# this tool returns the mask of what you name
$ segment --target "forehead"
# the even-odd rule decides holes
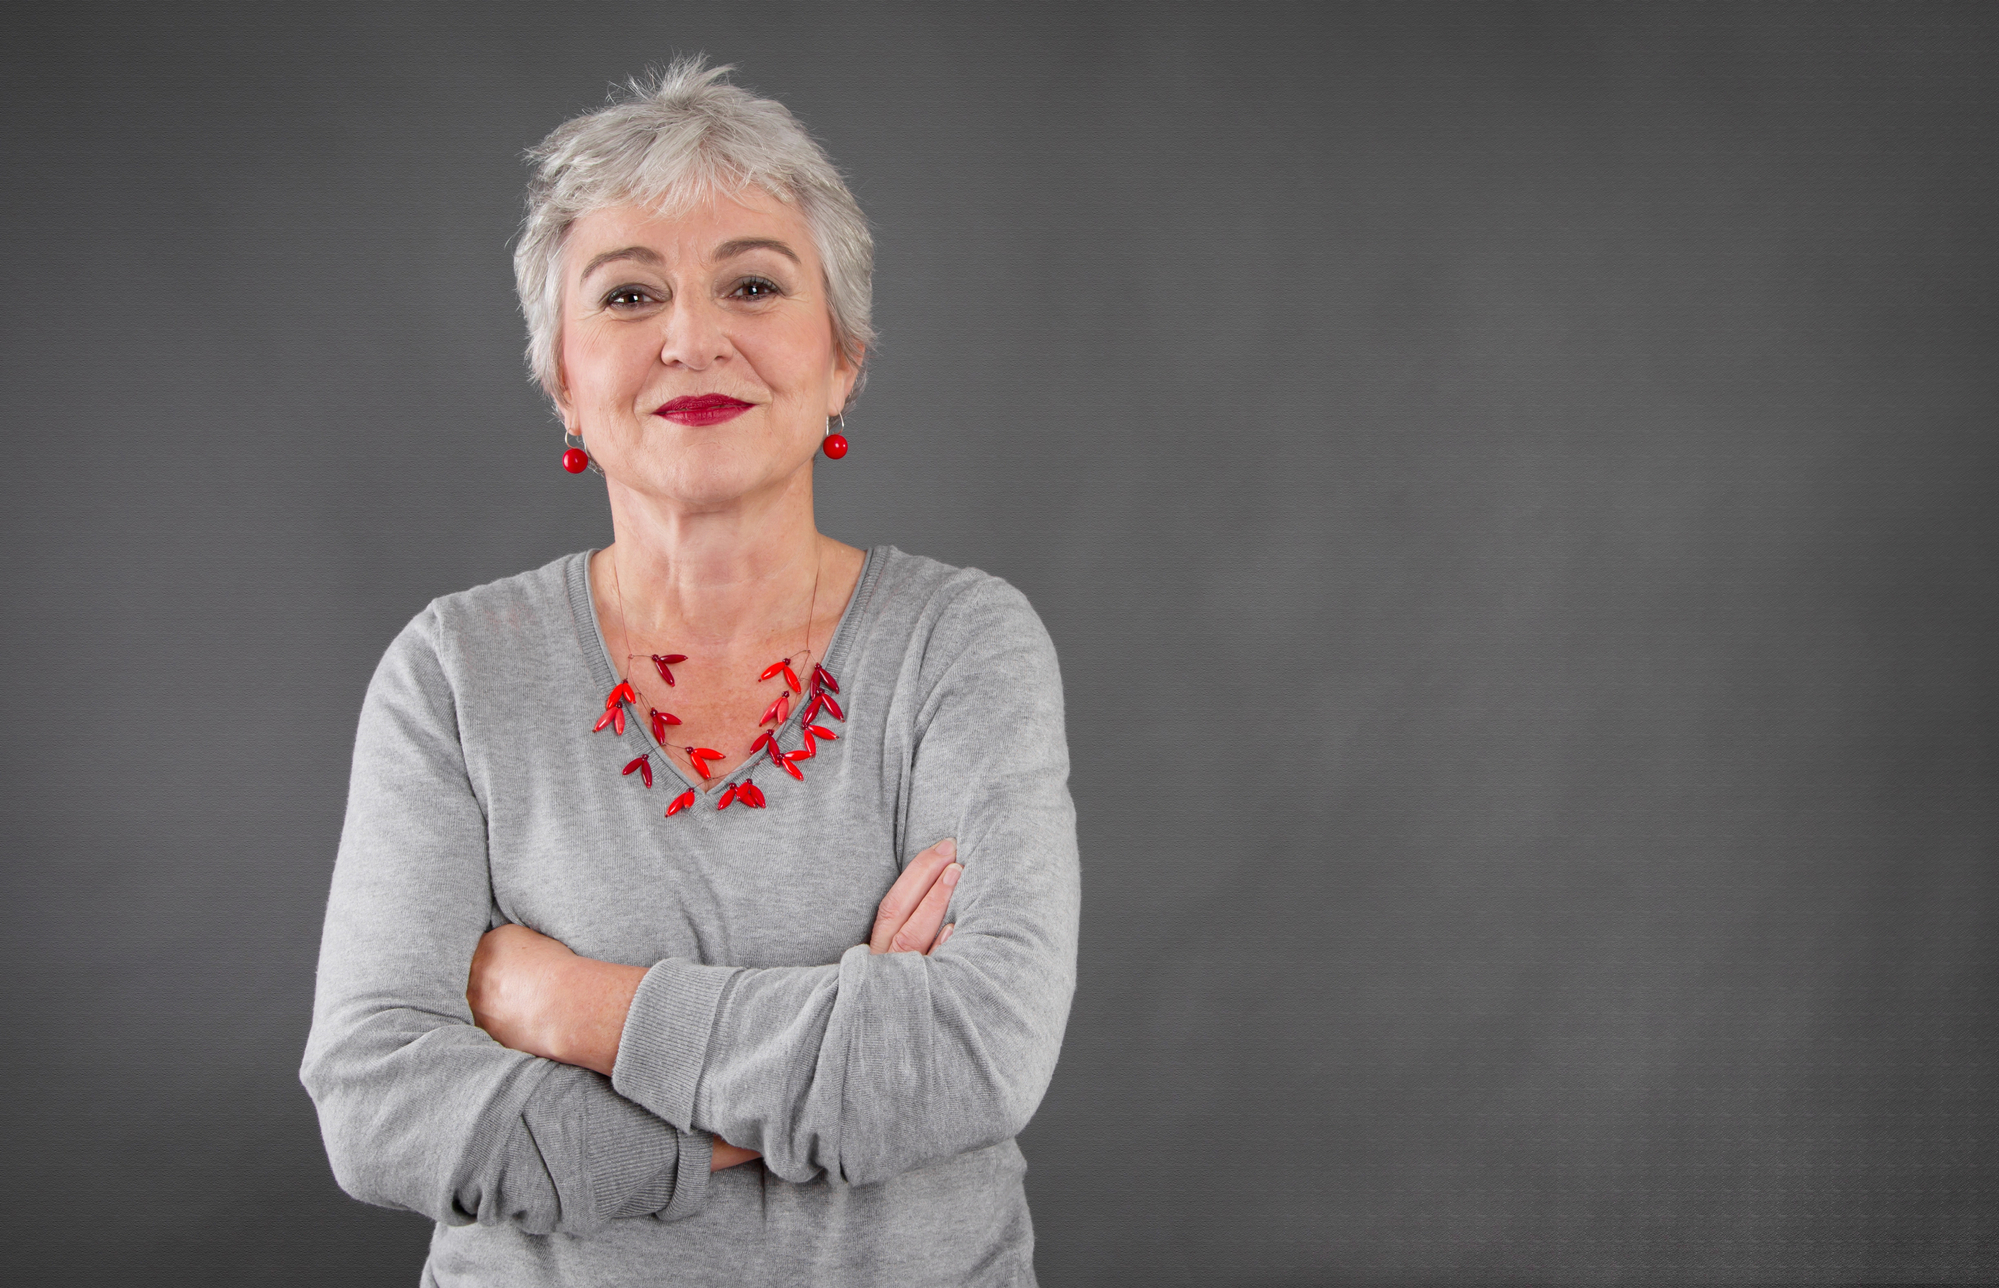
[[[629,246],[643,247],[655,253],[667,266],[693,268],[715,261],[719,251],[737,242],[775,241],[789,248],[804,268],[818,269],[818,259],[810,228],[795,208],[754,186],[739,193],[709,193],[664,214],[636,204],[618,204],[586,213],[572,224],[564,246],[565,274],[574,277],[601,253]]]

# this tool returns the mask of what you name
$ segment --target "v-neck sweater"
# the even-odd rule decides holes
[[[765,758],[741,762],[727,779],[756,781],[768,805],[719,808],[717,792],[666,818],[686,782],[633,711],[623,730],[591,731],[617,679],[591,604],[586,552],[431,603],[390,645],[364,700],[320,957],[314,1019],[302,1069],[338,1183],[354,1197],[437,1220],[423,1282],[441,1285],[780,1285],[1033,1284],[1032,1240],[1016,1137],[1051,1079],[1074,986],[1080,880],[1059,674],[1051,640],[1023,595],[998,577],[876,547],[824,654],[845,716],[793,779]],[[479,936],[505,921],[537,929],[587,957],[648,967],[628,1016],[612,1078],[508,1049],[473,1024],[464,989]],[[879,900],[915,853],[954,836],[964,873],[952,897],[953,938],[933,954],[871,954],[866,944]],[[761,1152],[762,1159],[709,1175],[712,1136]],[[797,709],[779,730],[781,750],[803,745]],[[656,784],[620,770],[649,748]]]

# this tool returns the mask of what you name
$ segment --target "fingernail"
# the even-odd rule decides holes
[[[937,853],[948,858],[955,857],[956,849],[955,839],[947,838],[938,843],[935,848]]]
[[[941,876],[942,883],[948,887],[955,885],[963,871],[961,866],[954,863],[946,867]]]

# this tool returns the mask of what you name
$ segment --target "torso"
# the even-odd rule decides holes
[[[600,629],[614,664],[638,694],[634,714],[649,735],[648,711],[655,709],[676,716],[681,723],[665,728],[664,750],[693,782],[701,780],[685,747],[720,750],[724,757],[707,761],[710,776],[702,786],[712,792],[752,755],[751,744],[766,726],[761,719],[781,690],[789,690],[782,674],[760,681],[764,669],[786,657],[804,692],[792,695],[791,711],[811,699],[811,666],[821,659],[862,574],[866,552],[822,536],[820,579],[808,629],[804,613],[759,635],[727,641],[702,637],[698,629],[628,632],[620,611],[621,596],[607,550],[597,550],[590,560],[590,581]],[[669,665],[674,682],[669,686],[651,659],[653,654],[685,654],[687,660]]]

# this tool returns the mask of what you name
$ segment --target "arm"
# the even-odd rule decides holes
[[[645,968],[581,957],[553,938],[512,922],[485,932],[473,953],[466,996],[474,1023],[508,1049],[612,1076],[621,1030]],[[748,1162],[759,1155],[715,1138],[708,1167],[711,1172]],[[933,908],[941,920],[942,905]]]
[[[510,1051],[473,1025],[464,991],[468,965],[492,912],[483,812],[467,779],[451,688],[439,658],[438,620],[433,609],[418,617],[390,648],[369,689],[358,732],[346,822],[335,868],[320,958],[314,1020],[300,1076],[316,1104],[335,1177],[352,1196],[379,1205],[411,1209],[447,1223],[512,1222],[533,1233],[586,1231],[618,1216],[657,1215],[668,1220],[697,1210],[705,1193],[710,1144],[704,1133],[676,1129],[614,1093],[603,1076]]]
[[[466,995],[476,1024],[509,1049],[610,1075],[614,1072],[622,1034],[635,994],[647,973],[645,968],[582,957],[556,939],[522,925],[506,923],[483,934],[473,956]],[[914,858],[881,901],[868,944],[871,952],[930,952],[947,941],[954,928],[943,922],[961,867],[953,861],[956,841],[948,838]],[[714,1171],[758,1156],[716,1139]]]
[[[961,590],[923,642],[900,833],[904,838],[956,837],[964,874],[956,889],[955,935],[936,953],[873,953],[863,944],[824,967],[737,969],[670,960],[654,965],[635,990],[617,1051],[613,1083],[621,1093],[673,1123],[707,1130],[761,1153],[776,1176],[799,1182],[823,1175],[854,1185],[878,1181],[932,1161],[1008,1140],[1025,1126],[1051,1077],[1073,988],[1079,881],[1059,678],[1051,643],[1024,599],[1004,583],[985,579]]]

